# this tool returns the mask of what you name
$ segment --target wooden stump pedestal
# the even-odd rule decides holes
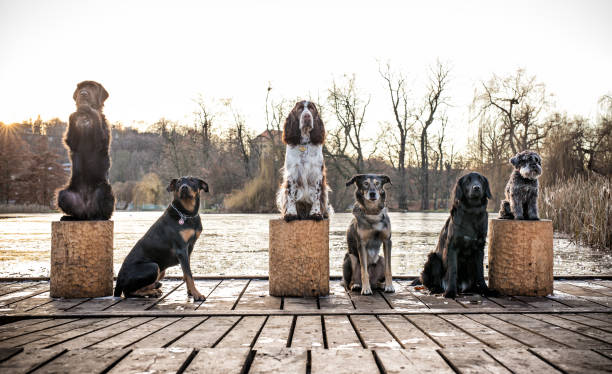
[[[275,296],[324,296],[329,294],[329,220],[316,221],[306,220],[287,222],[281,219],[270,220],[269,227],[269,294]]]
[[[113,221],[66,221],[52,222],[52,234],[50,284],[50,297],[77,298],[112,296],[113,286],[113,234],[114,230]]]
[[[489,288],[496,290],[506,295],[537,296],[545,296],[553,293],[553,232],[552,221],[548,220],[533,221],[521,220],[511,220],[491,219],[489,222],[488,241],[489,277]]]

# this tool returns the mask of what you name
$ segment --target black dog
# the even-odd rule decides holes
[[[61,220],[108,220],[113,212],[115,202],[111,187],[108,181],[108,173],[111,165],[109,150],[111,135],[109,126],[101,111],[108,94],[99,83],[91,81],[85,81],[78,84],[73,96],[78,110],[70,115],[68,129],[64,140],[69,149],[72,166],[71,178],[68,186],[58,194],[58,206],[66,215]]]
[[[349,186],[355,182],[355,204],[353,210],[353,218],[347,231],[347,237],[348,251],[345,256],[343,264],[343,282],[346,287],[353,290],[360,290],[363,295],[372,295],[372,288],[380,287],[384,280],[384,292],[395,292],[392,283],[391,260],[391,222],[385,205],[386,195],[384,185],[391,182],[389,177],[385,175],[367,174],[361,174],[352,177],[345,185]],[[383,245],[384,257],[379,256],[381,244]]]
[[[190,267],[190,257],[196,241],[202,230],[201,218],[198,213],[200,202],[199,194],[201,189],[208,193],[208,184],[202,180],[190,177],[183,177],[171,181],[166,190],[174,192],[174,199],[164,213],[135,245],[125,259],[119,272],[114,295],[118,298],[122,293],[127,297],[133,296],[142,297],[161,297],[160,283],[165,271],[168,267],[180,264],[187,287],[188,294],[193,296],[196,301],[205,300],[204,296],[196,289]]]
[[[450,214],[440,234],[435,251],[430,253],[419,280],[414,280],[413,285],[422,283],[433,293],[444,293],[445,298],[454,298],[458,292],[473,292],[488,295],[497,294],[489,290],[485,282],[483,265],[484,255],[484,249],[488,228],[488,215],[486,210],[488,201],[491,196],[488,180],[479,173],[472,172],[461,177],[457,182],[454,188],[453,204]]]

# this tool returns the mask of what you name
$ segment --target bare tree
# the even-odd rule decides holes
[[[538,149],[550,129],[540,118],[550,104],[544,84],[536,82],[536,76],[526,76],[524,69],[519,69],[514,75],[501,78],[495,75],[486,83],[482,82],[482,91],[475,96],[474,103],[479,108],[478,115],[485,116],[497,124],[500,130],[499,134],[507,143],[512,154],[528,149]]]
[[[428,151],[429,147],[428,138],[428,132],[432,124],[436,118],[436,113],[441,106],[447,104],[446,99],[443,95],[448,81],[449,69],[443,65],[439,60],[435,66],[431,68],[428,87],[424,103],[415,114],[417,122],[420,124],[420,140],[419,144],[420,148],[420,170],[421,198],[421,210],[429,210],[429,162]]]
[[[325,154],[333,160],[336,167],[339,172],[348,177],[350,173],[342,164],[347,163],[351,168],[354,173],[362,173],[365,169],[365,162],[363,142],[361,134],[362,129],[365,123],[365,114],[370,101],[370,97],[365,101],[360,98],[355,86],[355,75],[348,78],[344,85],[338,85],[335,80],[331,88],[328,93],[328,104],[338,123],[337,127],[328,132],[328,142],[324,150]]]
[[[197,107],[193,114],[194,114],[194,121],[195,129],[199,139],[203,161],[204,163],[208,161],[210,153],[212,133],[213,126],[216,115],[212,110],[203,97],[200,95],[194,101]]]
[[[389,158],[392,165],[397,171],[399,179],[397,184],[399,192],[398,201],[398,208],[404,210],[408,208],[408,172],[407,168],[408,154],[408,137],[413,131],[415,123],[415,118],[409,107],[409,100],[405,77],[400,74],[393,74],[388,63],[385,71],[379,70],[379,72],[386,84],[389,92],[391,104],[393,111],[395,130],[390,133],[393,143],[391,144],[387,143],[387,149],[394,151]],[[393,162],[396,158],[397,163]]]
[[[233,108],[230,98],[225,103],[228,107],[232,115],[233,121],[231,128],[229,130],[229,141],[233,148],[236,148],[241,158],[246,178],[248,179],[252,177],[251,162],[251,146],[253,137],[248,130],[243,116]]]

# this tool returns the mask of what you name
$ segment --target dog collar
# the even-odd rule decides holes
[[[193,218],[199,215],[197,214],[192,216],[188,216],[179,211],[173,204],[172,202],[170,205],[175,211],[176,211],[179,216],[180,217],[178,221],[179,225],[183,225],[186,219]]]

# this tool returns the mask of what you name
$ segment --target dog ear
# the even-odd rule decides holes
[[[197,179],[199,185],[199,189],[204,190],[204,192],[209,192],[209,188],[207,183],[203,180],[201,179]]]
[[[481,177],[483,181],[483,185],[485,193],[485,195],[488,199],[492,199],[492,194],[490,188],[489,182],[487,178],[485,176],[481,175]]]
[[[325,139],[325,130],[323,122],[319,114],[315,104],[312,104],[316,107],[313,111],[313,128],[310,133],[310,139],[311,143],[318,145],[324,143]]]
[[[299,126],[299,117],[297,108],[299,104],[298,102],[289,114],[285,121],[283,130],[282,139],[284,144],[295,145],[299,145],[301,138],[301,134]]]
[[[462,177],[458,179],[454,187],[453,192],[453,202],[462,201],[464,197],[463,192],[463,184],[466,176],[462,176]]]
[[[176,179],[172,179],[166,189],[167,189],[168,192],[171,192],[176,190],[176,184],[178,181],[178,179],[174,178]]]
[[[512,157],[509,161],[512,165],[516,167],[517,166],[519,161],[517,156],[513,156],[515,157]]]
[[[108,92],[105,89],[101,84],[97,83],[96,83],[98,88],[99,94],[99,99],[98,97],[100,109],[103,105],[105,101],[109,96]]]
[[[354,183],[364,175],[361,174],[357,174],[359,175],[355,175],[348,181],[347,181],[346,185],[347,187],[353,184]]]
[[[386,183],[388,183],[392,185],[390,177],[386,175],[382,175],[380,176],[383,187]]]

